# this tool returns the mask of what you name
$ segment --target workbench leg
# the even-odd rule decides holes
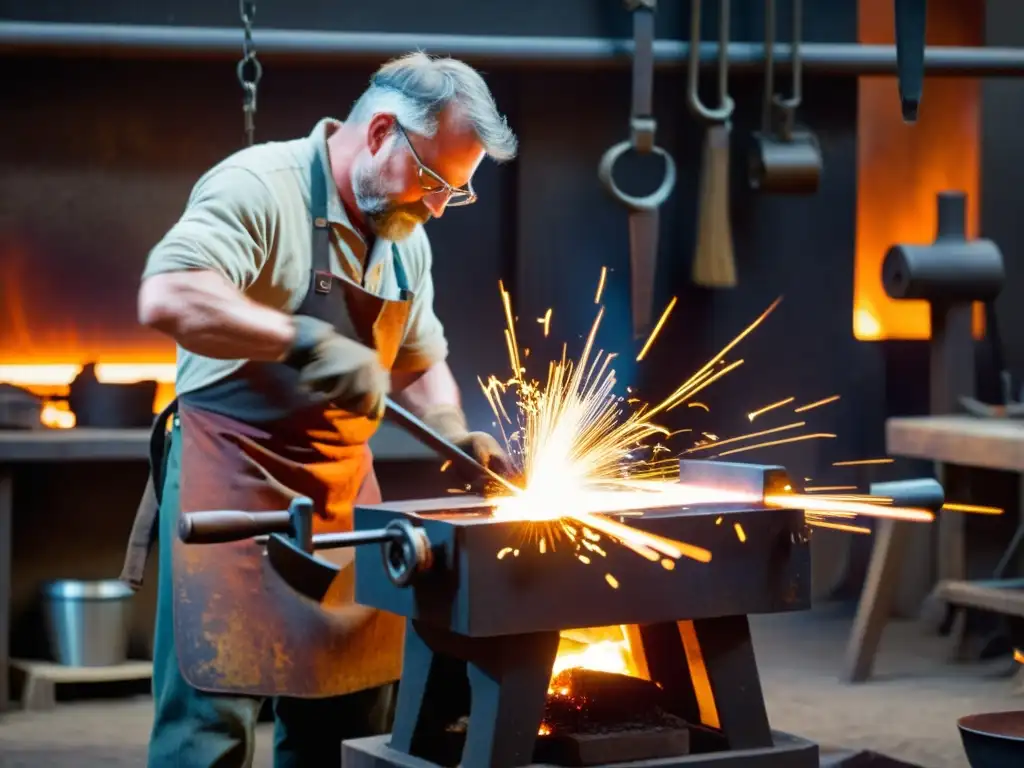
[[[897,521],[890,519],[880,519],[878,524],[868,570],[846,652],[840,679],[846,682],[863,682],[870,677],[876,653],[885,627],[888,621],[899,584],[899,580],[911,531],[911,523]]]
[[[696,673],[697,663],[702,662],[722,733],[730,750],[758,749],[773,746],[773,741],[762,691],[747,616],[739,615],[680,622],[680,631],[692,673]],[[697,676],[694,674],[694,683],[697,688]]]
[[[13,470],[8,466],[0,466],[0,712],[8,711],[9,707],[9,685],[10,673],[9,654],[10,620],[11,564],[11,547],[13,507]]]
[[[461,765],[493,768],[511,768],[531,763],[541,722],[543,718],[547,693],[559,643],[559,633],[556,631],[473,639],[474,652],[468,659],[467,672],[471,690],[471,708],[466,742]]]
[[[469,694],[465,662],[434,648],[430,640],[431,632],[408,619],[406,623],[402,677],[399,685],[390,745],[392,749],[435,762],[442,762],[445,756],[447,728],[469,712]]]
[[[672,713],[691,724],[714,725],[702,719],[694,681],[682,641],[680,626],[676,621],[639,626],[639,632],[649,678],[664,690]]]

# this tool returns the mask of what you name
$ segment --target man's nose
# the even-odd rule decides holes
[[[444,191],[427,195],[423,198],[423,202],[433,218],[441,218],[446,209],[450,196]]]

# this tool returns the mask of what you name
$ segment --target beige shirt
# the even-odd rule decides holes
[[[378,238],[369,254],[365,240],[350,222],[330,174],[326,138],[340,123],[324,118],[307,138],[262,144],[235,153],[207,172],[194,186],[183,215],[149,254],[142,278],[161,273],[186,270],[216,270],[252,300],[293,315],[308,293],[312,256],[311,182],[310,168],[314,152],[320,152],[328,186],[328,218],[331,224],[331,271],[384,298],[399,299],[399,290],[394,268],[391,242]],[[419,371],[446,359],[448,349],[443,327],[435,314],[431,248],[423,227],[417,227],[410,237],[396,244],[414,298],[406,331],[393,370]],[[178,348],[176,390],[181,395],[225,378],[244,364],[245,360],[216,360]]]

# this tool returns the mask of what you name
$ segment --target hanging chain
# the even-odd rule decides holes
[[[243,90],[243,103],[244,125],[247,145],[251,146],[254,142],[255,122],[255,116],[257,109],[257,88],[262,75],[262,66],[257,57],[252,37],[252,26],[256,10],[255,0],[239,0],[240,17],[244,27],[243,58],[238,62],[236,70],[239,82]]]

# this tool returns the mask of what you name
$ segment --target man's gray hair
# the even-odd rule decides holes
[[[412,132],[431,138],[436,133],[439,113],[448,105],[457,105],[472,126],[489,157],[498,162],[514,159],[517,152],[517,140],[506,119],[498,110],[493,97],[482,76],[466,63],[447,57],[432,57],[420,51],[389,61],[371,77],[371,85],[353,105],[347,120],[367,123],[375,113],[393,113],[401,125]]]

